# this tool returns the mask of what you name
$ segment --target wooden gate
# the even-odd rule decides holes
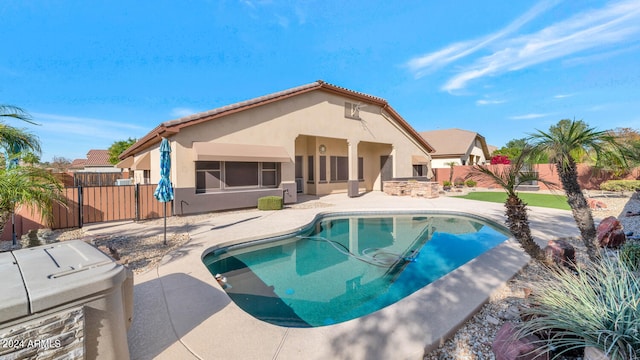
[[[80,227],[88,223],[130,220],[143,220],[163,217],[163,205],[167,206],[167,215],[172,214],[172,203],[161,203],[152,195],[157,185],[153,184],[137,185],[86,187],[69,187],[64,189],[64,194],[67,199],[66,207],[54,203],[54,220],[53,229]]]

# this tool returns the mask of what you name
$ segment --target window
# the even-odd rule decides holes
[[[225,187],[237,187],[258,186],[258,162],[225,162]]]
[[[221,188],[221,169],[219,161],[202,161],[200,162],[196,162],[196,193],[203,193],[209,191],[217,190]]]
[[[308,183],[313,183],[314,181],[314,156],[308,156]]]
[[[330,156],[330,178],[332,182],[348,181],[349,179],[348,157],[340,156]],[[364,174],[364,160],[361,156],[358,159],[358,180],[364,180],[363,172]]]
[[[425,176],[426,172],[426,165],[413,165],[413,176],[419,176],[417,177]]]
[[[260,162],[231,162],[209,161],[199,161],[195,163],[196,167],[196,193],[202,193],[234,188],[246,188],[277,187],[279,184],[279,175],[280,167],[278,163],[272,162],[258,163]]]
[[[278,185],[277,176],[278,164],[274,162],[267,163],[262,163],[262,168],[261,172],[262,178],[262,187],[275,187]]]
[[[359,112],[360,106],[359,104],[352,103],[348,102],[345,102],[345,116],[346,118],[360,120]]]
[[[343,181],[348,181],[348,157],[330,156],[330,178],[332,182]]]
[[[319,179],[320,183],[326,183],[327,179],[326,172],[326,156],[320,156],[319,159]]]

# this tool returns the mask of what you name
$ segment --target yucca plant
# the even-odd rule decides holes
[[[604,256],[600,261],[578,267],[574,271],[561,267],[554,267],[550,269],[549,275],[533,284],[530,306],[523,311],[523,318],[530,319],[520,325],[518,337],[534,334],[542,337],[541,343],[544,349],[557,353],[556,358],[569,351],[585,347],[593,347],[600,350],[612,360],[640,360],[640,281],[618,257],[611,258]]]

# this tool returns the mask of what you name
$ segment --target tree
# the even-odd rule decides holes
[[[14,214],[19,205],[28,205],[34,213],[37,209],[45,221],[52,221],[52,206],[55,201],[65,203],[61,191],[63,186],[53,175],[43,169],[30,166],[20,166],[14,162],[23,152],[35,152],[40,153],[40,146],[39,139],[25,130],[16,128],[0,121],[0,145],[5,151],[5,161],[8,166],[0,168],[0,234],[4,229],[7,219]],[[0,105],[0,118],[16,119],[32,124],[36,124],[26,112],[18,107],[6,105]],[[10,166],[13,162],[14,166]]]
[[[498,166],[474,165],[465,178],[479,182],[488,179],[504,189],[507,194],[507,198],[505,202],[505,214],[507,218],[507,225],[511,233],[520,244],[523,249],[530,257],[543,263],[548,262],[544,252],[534,240],[531,234],[527,211],[527,204],[520,199],[517,192],[517,186],[529,181],[539,181],[550,187],[554,187],[554,184],[538,177],[539,174],[526,170],[527,160],[531,155],[532,149],[525,146],[517,157],[508,165]]]
[[[513,139],[507,142],[506,145],[492,153],[493,156],[502,155],[507,156],[509,160],[515,159],[521,154],[522,150],[527,144],[527,138],[521,138],[519,139]],[[548,163],[548,157],[543,154],[538,154],[537,157],[533,158],[527,160],[528,163],[535,163],[539,164],[541,163],[545,164]]]
[[[453,161],[449,162],[447,162],[444,164],[450,167],[449,180],[449,184],[453,184],[453,180],[454,168],[457,164],[457,162]]]
[[[62,184],[50,173],[44,169],[30,166],[19,166],[6,169],[0,169],[0,234],[3,232],[6,222],[17,210],[19,206],[26,205],[30,207],[32,212],[39,211],[43,219],[49,223],[53,220],[53,214],[52,207],[54,202],[65,204],[65,199],[62,194]]]
[[[640,133],[636,130],[629,128],[617,128],[613,130],[609,130],[609,135],[615,138],[615,143],[619,145],[623,150],[623,157],[616,151],[605,152],[605,157],[600,161],[599,166],[595,169],[605,171],[610,173],[615,177],[622,177],[628,174],[631,169],[640,165],[640,158],[638,150],[640,147]]]
[[[30,151],[26,151],[28,152],[23,153],[21,157],[24,162],[24,163],[28,164],[32,166],[40,163],[40,156],[37,155]]]
[[[588,154],[597,161],[607,152],[615,151],[620,148],[615,142],[615,138],[605,131],[597,131],[582,121],[568,120],[560,120],[556,126],[551,126],[548,132],[537,130],[537,133],[531,134],[529,139],[533,142],[534,152],[540,154],[546,154],[557,170],[570,207],[583,241],[586,247],[589,258],[593,261],[598,261],[599,257],[595,226],[591,211],[578,182],[577,162]]]
[[[52,159],[50,166],[57,172],[66,172],[72,162],[68,158],[55,156]]]
[[[506,145],[499,149],[495,150],[492,154],[493,156],[500,155],[506,156],[510,159],[515,159],[519,156],[526,144],[526,138],[522,138],[520,139],[513,139],[507,142]]]
[[[114,142],[108,149],[109,153],[109,159],[110,163],[114,165],[119,162],[119,155],[123,153],[127,149],[137,141],[137,140],[133,138],[129,138],[126,140],[122,140]]]
[[[24,151],[41,152],[39,140],[36,136],[23,129],[17,128],[0,121],[0,146],[4,151],[6,164],[17,163],[19,154]],[[18,107],[7,105],[0,105],[0,119],[14,119],[37,125],[37,123],[33,122],[31,116],[22,109]]]

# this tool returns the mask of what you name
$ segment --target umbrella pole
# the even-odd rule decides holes
[[[166,232],[166,203],[167,202],[163,203],[163,207],[164,221],[164,245],[167,245]]]

